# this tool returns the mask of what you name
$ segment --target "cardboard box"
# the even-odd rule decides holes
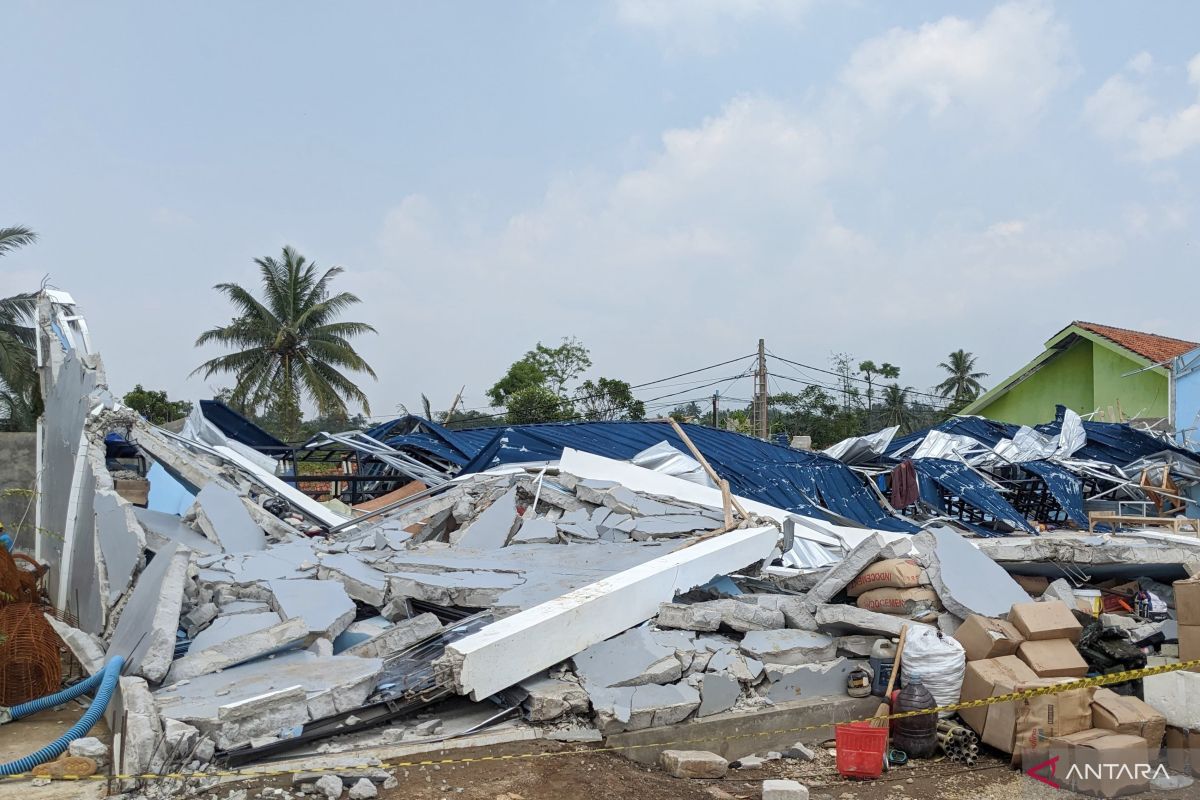
[[[1179,625],[1200,626],[1200,578],[1189,578],[1184,580],[1176,581],[1173,585],[1175,597],[1175,604],[1176,618]]]
[[[1157,760],[1163,741],[1166,730],[1166,720],[1164,715],[1137,697],[1121,695],[1107,688],[1098,688],[1093,698],[1092,711],[1092,727],[1124,734],[1139,736],[1147,741],[1148,757],[1152,762]]]
[[[1024,662],[1041,678],[1084,677],[1088,671],[1088,666],[1074,645],[1067,638],[1041,641],[1025,641],[1018,648],[1017,655]]]
[[[965,669],[964,679],[960,695],[962,701],[985,699],[992,696],[994,687],[997,681],[1013,683],[1036,680],[1037,676],[1029,667],[1015,656],[1003,656],[997,658],[968,662]],[[984,732],[989,709],[996,706],[982,706],[975,708],[963,709],[959,713],[965,723],[981,736]]]
[[[1039,641],[1057,639],[1068,639],[1074,643],[1078,641],[1083,628],[1072,612],[1071,608],[1061,601],[1014,603],[1009,614],[1009,622],[1013,624],[1027,641]]]
[[[1091,699],[1095,689],[1089,687],[994,704],[989,707],[982,739],[984,743],[1013,755],[1013,763],[1020,763],[1023,750],[1036,747],[1041,740],[1077,732],[1091,727]],[[999,696],[1028,689],[1052,686],[1069,681],[1062,679],[1036,679],[1017,683],[998,681],[994,684],[992,696]]]
[[[970,615],[955,632],[954,637],[963,647],[968,661],[994,658],[1015,654],[1019,645],[1025,640],[1012,624],[1005,621],[977,615]]]
[[[847,586],[846,591],[850,597],[856,597],[870,590],[884,588],[894,588],[901,589],[929,585],[930,582],[925,572],[914,559],[887,559],[875,563],[869,566]]]
[[[923,617],[940,610],[941,606],[936,592],[930,588],[917,587],[904,589],[890,588],[871,589],[859,595],[856,602],[858,607],[881,613],[903,616],[912,618]]]
[[[1040,596],[1045,592],[1048,587],[1050,582],[1048,578],[1043,576],[1033,576],[1017,575],[1010,575],[1016,583],[1031,596],[1036,597]]]
[[[130,503],[142,507],[146,507],[148,503],[148,495],[151,483],[146,479],[117,479],[113,481],[115,492]]]
[[[1183,774],[1200,775],[1200,732],[1191,731],[1181,728],[1170,726],[1166,728],[1164,742],[1166,761],[1169,768],[1174,772]]]
[[[1200,625],[1192,625],[1178,624],[1178,657],[1180,661],[1200,660]],[[1194,667],[1189,671],[1200,672],[1200,667]]]
[[[1053,738],[1036,751],[1039,762],[1058,758],[1053,767],[1053,779],[1061,788],[1101,798],[1114,798],[1148,791],[1155,767],[1146,760],[1146,741],[1140,737],[1114,733],[1106,730],[1088,729],[1075,733]]]

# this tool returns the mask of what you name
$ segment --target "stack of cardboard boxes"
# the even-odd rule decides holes
[[[1029,768],[1045,761],[1050,747],[1059,758],[1058,781],[1066,786],[1064,778],[1070,764],[1106,759],[1128,765],[1157,763],[1166,725],[1164,716],[1140,700],[1089,686],[959,711],[960,716],[987,744],[1013,756],[1013,763]],[[1006,620],[969,616],[955,634],[968,659],[961,695],[964,702],[1065,683],[1086,675],[1089,668],[1075,647],[1083,628],[1067,605],[1059,601],[1022,603],[1013,606]],[[1116,790],[1126,793],[1148,780],[1147,770],[1137,769],[1140,783],[1083,781],[1071,783],[1076,790],[1108,797]],[[1095,771],[1073,770],[1072,775],[1093,775]]]
[[[1176,621],[1178,625],[1178,635],[1179,657],[1182,662],[1200,659],[1200,579],[1195,578],[1174,582]],[[1200,668],[1193,668],[1192,671],[1200,672]]]

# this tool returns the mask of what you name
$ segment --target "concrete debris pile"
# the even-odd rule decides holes
[[[679,469],[678,450],[626,462],[564,447],[558,460],[536,459],[401,488],[348,517],[296,490],[261,455],[194,419],[180,435],[152,425],[111,398],[84,322],[67,295],[46,291],[39,300],[38,329],[46,413],[41,440],[36,558],[51,567],[48,591],[55,606],[78,620],[77,628],[51,617],[49,622],[86,671],[95,674],[119,656],[125,661],[117,701],[107,709],[120,741],[111,748],[121,774],[200,767],[217,759],[252,760],[293,747],[372,730],[384,744],[427,743],[475,730],[516,709],[530,737],[626,741],[634,758],[659,759],[647,743],[710,738],[724,761],[751,755],[750,747],[795,745],[766,735],[791,728],[805,707],[819,723],[870,713],[878,703],[847,687],[883,693],[894,662],[900,687],[919,672],[940,704],[1028,685],[1200,654],[1200,582],[1167,583],[1200,556],[1200,545],[1178,536],[1141,532],[976,540],[935,521],[915,533],[862,527],[837,514],[805,516],[729,493],[705,463],[705,480]],[[1045,701],[1062,737],[1132,719],[1150,747],[1158,724],[1146,709],[1091,691]],[[1023,731],[1007,705],[961,715],[984,743],[1014,753]],[[1182,728],[1200,727],[1200,688],[1181,672],[1146,684],[1146,698],[1196,691],[1168,720]],[[470,724],[456,727],[416,715],[454,703],[473,710]],[[725,737],[722,723],[762,732],[763,738]],[[685,736],[648,729],[689,725]]]

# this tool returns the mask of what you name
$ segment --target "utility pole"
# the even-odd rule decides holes
[[[756,419],[755,435],[764,440],[769,438],[767,373],[765,349],[765,339],[758,339],[758,366],[756,378],[756,393],[755,397]]]
[[[718,425],[718,414],[719,392],[715,390],[712,397],[712,416],[711,421],[712,427],[716,428]]]

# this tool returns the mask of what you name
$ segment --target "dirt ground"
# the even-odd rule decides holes
[[[783,760],[770,762],[755,770],[731,769],[725,778],[717,780],[682,780],[612,753],[583,754],[562,752],[574,749],[549,743],[533,744],[526,742],[478,751],[464,750],[448,754],[456,758],[538,753],[539,757],[403,768],[394,772],[401,785],[395,789],[379,791],[383,800],[605,800],[612,797],[641,800],[758,800],[763,779],[792,778],[809,786],[812,800],[1043,800],[1068,800],[1079,795],[1051,788],[1026,777],[996,758],[983,757],[972,770],[947,760],[927,760],[896,768],[875,781],[849,781],[838,776],[833,755],[818,748],[818,758],[811,763]],[[284,781],[240,786],[251,789],[247,796],[254,798],[263,785],[288,786]],[[1172,792],[1170,798],[1200,798],[1200,793]],[[213,798],[225,798],[234,785],[212,792]]]

